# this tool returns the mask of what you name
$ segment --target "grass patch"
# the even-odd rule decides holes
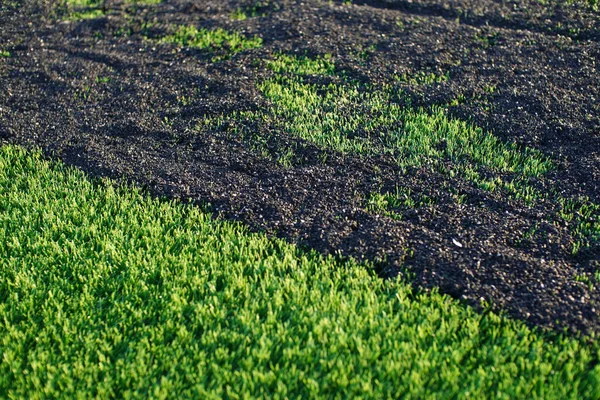
[[[249,49],[260,48],[262,45],[262,38],[256,36],[249,38],[243,36],[236,32],[230,32],[220,28],[210,30],[202,28],[199,29],[194,26],[179,26],[175,32],[160,39],[161,43],[173,43],[183,47],[194,48],[215,53],[219,53],[214,59],[221,59],[227,57],[228,55],[238,53]]]
[[[340,152],[370,155],[382,153],[393,154],[401,167],[430,165],[434,166],[443,161],[452,161],[458,164],[483,166],[497,172],[514,173],[525,176],[540,176],[551,168],[550,162],[535,150],[501,142],[493,136],[464,122],[447,117],[444,108],[434,108],[428,111],[406,107],[394,98],[397,94],[391,86],[381,89],[350,84],[321,86],[305,83],[297,79],[282,76],[262,83],[259,87],[264,94],[274,105],[271,111],[282,123],[287,133]]]
[[[62,4],[67,10],[65,20],[75,21],[98,18],[104,16],[108,10],[106,0],[64,0]],[[160,4],[163,0],[125,0],[124,3],[128,5],[140,6],[145,5],[153,5]]]
[[[9,58],[11,57],[11,53],[9,51],[5,50],[0,50],[0,58]]]
[[[600,205],[595,203],[591,202],[589,198],[571,199],[559,198],[558,202],[559,206],[559,214],[569,225],[570,230],[574,238],[572,253],[577,254],[580,250],[600,241]]]
[[[401,91],[391,85],[380,88],[346,82],[339,84],[308,84],[299,75],[332,75],[336,67],[329,56],[314,58],[279,55],[267,62],[267,67],[275,72],[276,76],[260,84],[259,88],[273,104],[270,114],[280,121],[289,134],[339,152],[369,155],[385,153],[394,155],[402,167],[432,165],[449,160],[459,164],[482,166],[501,173],[513,173],[525,176],[540,176],[549,170],[552,166],[549,160],[537,151],[529,148],[520,148],[514,144],[501,142],[492,135],[461,121],[447,117],[444,109],[439,107],[428,110],[410,108],[403,103]],[[416,75],[406,81],[424,83],[445,79],[434,74]]]
[[[251,5],[243,7],[239,7],[230,15],[233,20],[243,21],[247,19],[247,18],[264,17],[270,9],[271,11],[279,9],[279,5],[270,1],[256,1]]]
[[[283,54],[276,54],[273,59],[266,61],[266,67],[278,74],[314,75],[333,75],[335,70],[335,65],[330,54],[313,58],[306,56],[298,56]]]
[[[549,196],[540,192],[529,184],[529,178],[540,178],[553,167],[551,161],[537,150],[499,141],[496,137],[463,121],[448,117],[445,108],[435,107],[428,110],[411,108],[403,102],[401,90],[394,86],[378,88],[349,82],[322,84],[306,83],[304,76],[311,75],[332,76],[336,67],[329,57],[308,58],[278,55],[266,65],[278,75],[258,85],[260,89],[274,106],[262,117],[279,121],[281,129],[290,135],[338,152],[370,156],[381,154],[391,154],[402,168],[423,167],[434,169],[449,176],[465,179],[484,191],[501,191],[530,205]],[[600,241],[600,207],[586,199],[558,199],[557,216],[570,224],[573,239],[573,254]],[[366,207],[373,212],[379,212],[397,219],[401,218],[403,209],[419,207],[422,202],[404,193],[372,193],[367,200]],[[430,74],[419,74],[399,80],[402,83],[418,85],[444,81],[447,77]]]
[[[576,3],[585,4],[591,9],[595,11],[600,11],[600,3],[596,0],[566,0],[566,4],[567,4],[571,5]]]
[[[0,366],[0,391],[10,398],[57,397],[145,398],[186,397],[218,398],[227,397],[347,397],[388,398],[408,397],[597,398],[600,394],[599,348],[565,336],[550,337],[514,321],[488,313],[481,315],[438,293],[416,294],[401,281],[384,281],[372,276],[364,266],[303,252],[282,242],[246,232],[240,225],[217,221],[193,207],[149,198],[134,189],[113,186],[109,181],[93,184],[81,172],[43,160],[38,153],[28,153],[16,147],[0,148],[0,252],[3,264],[0,273],[0,340],[3,356]]]
[[[409,209],[415,209],[430,206],[436,204],[436,199],[421,193],[415,193],[410,189],[408,189],[397,187],[395,192],[377,193],[371,193],[367,201],[367,210],[371,212],[383,214],[397,220],[402,219],[402,211]]]
[[[232,11],[231,18],[234,20],[239,21],[243,21],[247,19],[249,17],[248,16],[244,9],[238,8],[233,12]]]
[[[74,21],[99,18],[105,15],[104,0],[65,0],[64,4],[67,10],[66,20]]]
[[[398,82],[416,86],[430,85],[430,84],[446,82],[450,79],[449,71],[443,74],[437,74],[433,72],[418,71],[418,72],[410,74],[405,73],[401,75],[396,76],[396,81]]]

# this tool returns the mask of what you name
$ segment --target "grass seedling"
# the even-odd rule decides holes
[[[432,205],[436,203],[435,199],[422,193],[420,194],[415,193],[409,188],[396,187],[395,192],[377,193],[371,193],[367,201],[366,209],[371,212],[376,213],[380,213],[396,220],[401,220],[404,211],[410,209],[415,209]]]
[[[312,75],[333,75],[335,70],[335,65],[330,54],[313,58],[305,56],[298,56],[282,54],[281,53],[275,55],[273,59],[266,61],[266,67],[278,74]]]
[[[61,4],[67,11],[66,20],[75,21],[98,18],[104,16],[108,10],[107,0],[63,0]],[[145,5],[153,5],[160,4],[163,0],[125,0],[124,3],[128,5],[140,6]]]
[[[247,38],[236,32],[229,32],[221,28],[210,30],[202,28],[199,29],[194,26],[179,26],[175,32],[160,39],[161,43],[174,43],[180,46],[190,48],[194,48],[211,52],[216,52],[225,53],[215,57],[215,60],[226,58],[228,54],[235,54],[250,49],[258,48],[262,46],[262,39],[258,37]]]
[[[570,231],[574,238],[572,250],[572,254],[575,255],[583,248],[588,247],[593,244],[600,242],[600,205],[592,202],[586,197],[576,199],[558,198],[558,215],[569,224]]]
[[[240,8],[237,8],[231,15],[231,17],[233,20],[242,21],[246,20],[248,17],[244,10]]]
[[[396,81],[402,83],[417,86],[429,85],[435,83],[440,83],[445,82],[449,80],[449,72],[439,75],[433,72],[418,71],[418,72],[411,74],[405,73],[399,76],[396,76]]]

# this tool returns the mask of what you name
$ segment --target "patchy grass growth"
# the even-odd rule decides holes
[[[173,43],[185,47],[211,51],[212,52],[225,52],[229,54],[233,54],[241,52],[248,49],[259,48],[262,46],[262,39],[258,37],[247,38],[236,32],[229,32],[221,28],[210,30],[202,28],[199,29],[194,26],[179,26],[176,32],[159,40],[164,43]],[[225,54],[215,58],[222,58],[227,56]]]
[[[592,244],[600,242],[600,205],[595,203],[591,202],[589,198],[571,199],[559,198],[558,202],[559,206],[559,215],[568,223],[574,238],[572,253],[577,254],[583,248],[588,247]]]
[[[240,8],[237,8],[231,15],[231,17],[233,20],[242,21],[246,20],[248,17],[248,16],[244,10]]]
[[[305,83],[293,78],[280,77],[263,82],[259,88],[274,105],[271,112],[284,122],[284,129],[291,134],[337,151],[369,155],[381,153],[393,154],[401,166],[412,166],[435,165],[442,161],[449,160],[458,164],[482,166],[498,172],[519,174],[525,176],[539,176],[551,168],[551,163],[537,151],[527,148],[520,148],[514,144],[502,143],[492,135],[461,121],[447,117],[445,110],[441,108],[434,108],[429,111],[411,109],[394,100],[397,95],[392,87],[380,89],[349,84],[320,86]]]
[[[278,74],[314,75],[333,75],[335,69],[335,65],[332,60],[332,56],[329,54],[312,58],[305,56],[298,56],[282,54],[276,54],[273,59],[267,61],[267,67]]]
[[[106,0],[64,0],[62,4],[68,11],[66,16],[66,20],[74,21],[98,18],[104,16],[109,8],[109,5]],[[153,5],[160,4],[163,0],[124,0],[125,5]]]
[[[399,187],[397,187],[395,192],[377,193],[371,193],[367,201],[367,210],[374,213],[380,213],[382,214],[398,220],[402,219],[402,210],[413,209],[430,206],[436,203],[436,199],[421,193],[414,193],[412,190]]]

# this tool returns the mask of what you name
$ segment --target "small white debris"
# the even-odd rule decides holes
[[[452,241],[454,244],[455,245],[458,247],[462,248],[463,246],[457,239],[453,238]]]

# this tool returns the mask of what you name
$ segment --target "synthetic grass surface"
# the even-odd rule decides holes
[[[0,148],[0,398],[63,398],[255,398],[347,398],[359,396],[367,398],[600,398],[599,348],[569,337],[550,337],[492,313],[479,314],[440,294],[417,294],[400,281],[384,281],[371,274],[365,266],[322,257],[258,234],[250,234],[239,225],[215,220],[195,207],[149,198],[135,189],[114,186],[108,181],[91,183],[81,172],[42,159],[41,155],[13,147]]]

